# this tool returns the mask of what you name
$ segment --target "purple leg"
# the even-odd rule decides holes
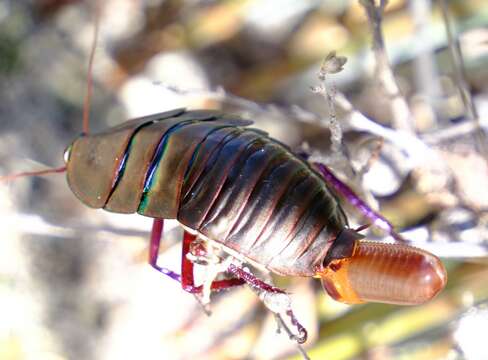
[[[287,293],[283,290],[275,287],[266,283],[255,276],[249,272],[233,264],[228,267],[227,271],[233,274],[238,278],[245,281],[249,285],[253,287],[257,288],[265,292],[273,294],[285,294]],[[307,340],[308,334],[305,328],[298,321],[293,312],[291,308],[286,309],[286,314],[290,319],[292,325],[296,327],[299,335],[293,336],[299,344],[303,343]]]
[[[237,266],[232,264],[228,267],[227,271],[231,273],[251,286],[267,292],[276,293],[286,293],[284,290],[274,287],[266,283],[258,278],[252,274]]]
[[[345,184],[334,175],[326,165],[316,162],[313,163],[322,175],[325,180],[329,184],[351,204],[355,207],[367,218],[372,221],[372,224],[384,230],[395,239],[402,242],[406,241],[402,236],[395,232],[392,224],[381,215],[369,207],[349,186]]]
[[[180,275],[166,268],[157,265],[157,260],[159,252],[160,241],[162,236],[164,221],[163,219],[154,219],[153,224],[151,235],[149,254],[149,264],[154,268],[160,272],[168,276],[174,280],[180,282],[181,280]]]
[[[299,335],[295,337],[296,341],[300,344],[302,344],[306,341],[308,337],[308,333],[305,327],[298,321],[293,312],[290,308],[289,310],[286,311],[287,316],[289,316],[292,324],[293,325],[295,326],[297,330]]]
[[[197,286],[194,285],[194,271],[193,273],[194,264],[186,257],[190,250],[192,242],[196,239],[196,236],[189,233],[185,231],[183,240],[182,249],[182,288],[186,291],[194,294],[201,293],[203,289],[203,285]],[[230,287],[242,285],[246,282],[244,280],[235,278],[213,281],[211,286],[211,290],[216,291],[225,289]]]

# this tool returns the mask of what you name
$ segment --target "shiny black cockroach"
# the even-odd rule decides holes
[[[68,184],[75,195],[86,205],[120,213],[137,213],[157,219],[177,219],[188,233],[210,240],[222,248],[225,252],[257,267],[284,276],[311,276],[321,278],[327,292],[335,299],[350,303],[372,301],[402,304],[417,304],[428,300],[443,288],[446,280],[445,271],[440,261],[429,253],[402,244],[381,244],[363,241],[356,231],[348,228],[347,217],[325,181],[311,165],[295,155],[285,146],[261,131],[246,127],[250,122],[214,111],[189,111],[177,110],[136,119],[96,135],[83,135],[74,141],[65,154]],[[186,281],[190,275],[183,273],[182,285],[189,292],[199,291]],[[190,249],[191,240],[185,245]]]
[[[86,131],[69,146],[65,153],[66,167],[49,171],[23,174],[32,175],[66,171],[68,184],[78,199],[89,207],[127,214],[135,213],[154,218],[148,261],[152,267],[180,282],[185,291],[208,296],[209,292],[247,283],[260,292],[279,295],[285,292],[261,280],[243,267],[247,263],[260,270],[284,276],[316,277],[320,279],[326,292],[335,299],[347,303],[378,302],[407,305],[424,303],[434,297],[446,284],[446,272],[440,260],[430,253],[402,244],[390,244],[365,241],[358,231],[349,228],[347,218],[332,189],[338,183],[329,179],[330,175],[321,164],[311,164],[262,131],[247,127],[253,122],[212,110],[190,111],[178,109],[132,120],[98,134],[90,134]],[[182,275],[158,266],[157,260],[164,219],[176,219],[185,229],[182,247]],[[193,263],[210,264],[216,248],[219,252],[215,261],[230,277],[217,280],[213,278],[196,287],[193,276]],[[306,331],[296,320],[290,308],[285,308],[299,332],[298,342],[306,341]]]

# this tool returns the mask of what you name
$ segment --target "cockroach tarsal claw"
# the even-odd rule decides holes
[[[293,335],[293,340],[297,341],[298,344],[302,344],[305,343],[308,337],[308,333],[305,327],[298,321],[293,312],[290,308],[289,310],[286,311],[286,313],[289,317],[291,321],[292,325],[294,325],[298,332],[298,335]]]

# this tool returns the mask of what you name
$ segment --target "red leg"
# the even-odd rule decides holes
[[[193,263],[187,259],[186,255],[189,253],[191,244],[196,238],[196,236],[191,234],[184,230],[184,234],[182,246],[182,275],[181,280],[182,288],[186,291],[192,293],[200,293],[202,289],[202,286],[196,287],[194,286]]]
[[[190,252],[190,248],[191,244],[197,237],[185,231],[183,240],[182,249],[182,278],[181,283],[184,290],[191,293],[202,293],[203,285],[197,286],[194,285],[194,264],[187,258],[187,254]],[[230,287],[242,285],[246,282],[244,280],[235,278],[219,280],[212,282],[211,289],[215,291],[222,290]]]
[[[149,264],[154,268],[160,272],[179,282],[180,282],[180,275],[166,268],[161,267],[157,265],[157,260],[159,252],[160,241],[162,236],[164,221],[163,219],[154,219],[151,235],[149,253]]]
[[[219,290],[247,283],[251,286],[268,293],[277,295],[286,294],[284,290],[274,287],[259,279],[254,275],[231,263],[227,269],[228,272],[236,276],[237,278],[216,281],[212,282],[211,290]],[[187,254],[190,253],[191,244],[197,237],[185,231],[182,246],[182,276],[181,281],[183,289],[188,292],[195,294],[199,294],[203,291],[203,286],[194,286],[194,264],[187,258]],[[287,308],[285,314],[290,317],[292,323],[297,329],[299,333],[295,337],[299,345],[307,340],[307,331],[297,320],[291,308]]]

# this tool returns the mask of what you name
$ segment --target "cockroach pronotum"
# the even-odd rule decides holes
[[[284,294],[283,290],[266,283],[243,267],[247,263],[259,270],[285,276],[314,277],[320,279],[326,292],[334,299],[347,303],[379,302],[406,305],[420,304],[431,299],[445,286],[447,279],[445,270],[439,259],[428,252],[403,244],[390,244],[364,241],[358,230],[349,229],[347,218],[332,189],[332,185],[325,181],[319,164],[311,164],[262,131],[247,127],[253,122],[212,110],[190,111],[178,109],[132,120],[98,134],[88,134],[87,128],[65,151],[66,167],[40,172],[26,173],[5,178],[66,171],[68,184],[78,199],[90,207],[121,213],[135,213],[154,218],[148,261],[152,267],[180,282],[184,290],[196,294],[202,294],[206,302],[210,292],[247,283],[263,294]],[[185,229],[182,247],[182,271],[181,275],[156,265],[164,219],[176,219]],[[203,285],[195,286],[193,278],[193,263],[218,265],[219,272],[225,272],[232,277],[207,279]],[[296,320],[287,304],[284,312],[290,316],[299,333],[297,340],[302,343],[306,338],[306,331]]]

